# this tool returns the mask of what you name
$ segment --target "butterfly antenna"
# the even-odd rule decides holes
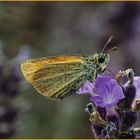
[[[109,53],[113,51],[117,50],[117,47],[115,47],[111,48],[111,49],[106,52]]]
[[[111,36],[106,43],[103,48],[101,52],[103,53],[106,47],[111,41],[113,37],[114,36]]]

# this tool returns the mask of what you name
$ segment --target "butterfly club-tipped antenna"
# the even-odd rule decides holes
[[[111,36],[105,44],[101,52],[102,54],[105,50],[106,46],[110,43],[113,38],[113,36]]]

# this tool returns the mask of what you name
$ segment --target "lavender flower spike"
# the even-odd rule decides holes
[[[139,102],[140,99],[140,76],[134,76],[134,85],[136,89],[136,95],[132,104],[132,108],[134,108],[136,106],[136,104],[140,104],[136,102]],[[127,85],[127,82],[126,85]],[[140,106],[140,105],[137,105]],[[139,107],[140,108],[140,107]]]
[[[103,76],[103,75],[99,77],[96,80],[95,85],[96,91],[96,95],[92,96],[91,99],[94,103],[95,102],[96,105],[102,107],[111,107],[115,106],[118,102],[120,100],[124,98],[125,97],[121,88],[117,82],[116,81],[116,80],[109,76]]]
[[[140,76],[135,76],[134,79],[134,85],[136,88],[136,99],[139,98],[140,98]]]

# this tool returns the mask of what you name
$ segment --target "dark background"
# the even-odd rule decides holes
[[[39,2],[1,2],[0,5],[0,138],[9,138],[13,137],[22,138],[93,138],[93,135],[90,129],[90,124],[88,118],[88,114],[84,113],[84,109],[89,100],[89,96],[83,96],[73,95],[61,101],[53,101],[38,94],[36,90],[26,82],[20,70],[20,64],[24,59],[31,58],[71,54],[93,54],[101,51],[103,46],[111,35],[115,37],[108,46],[107,50],[114,46],[118,47],[118,51],[112,52],[109,67],[113,72],[117,72],[120,70],[124,70],[128,68],[133,68],[136,75],[140,75],[140,27],[140,2]]]

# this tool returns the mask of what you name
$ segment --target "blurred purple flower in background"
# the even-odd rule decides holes
[[[12,59],[10,60],[8,60],[6,56],[5,57],[2,48],[2,46],[0,46],[0,54],[2,54],[0,57],[1,57],[0,66],[0,138],[9,138],[16,137],[18,134],[19,126],[18,128],[19,118],[20,114],[21,116],[22,108],[20,108],[20,104],[21,103],[22,103],[22,99],[21,99],[19,97],[21,88],[22,78],[20,74],[20,62],[29,57],[29,52],[26,47],[22,48],[22,53],[21,53]],[[20,102],[18,102],[19,100],[20,99]],[[28,53],[26,53],[27,51]]]

